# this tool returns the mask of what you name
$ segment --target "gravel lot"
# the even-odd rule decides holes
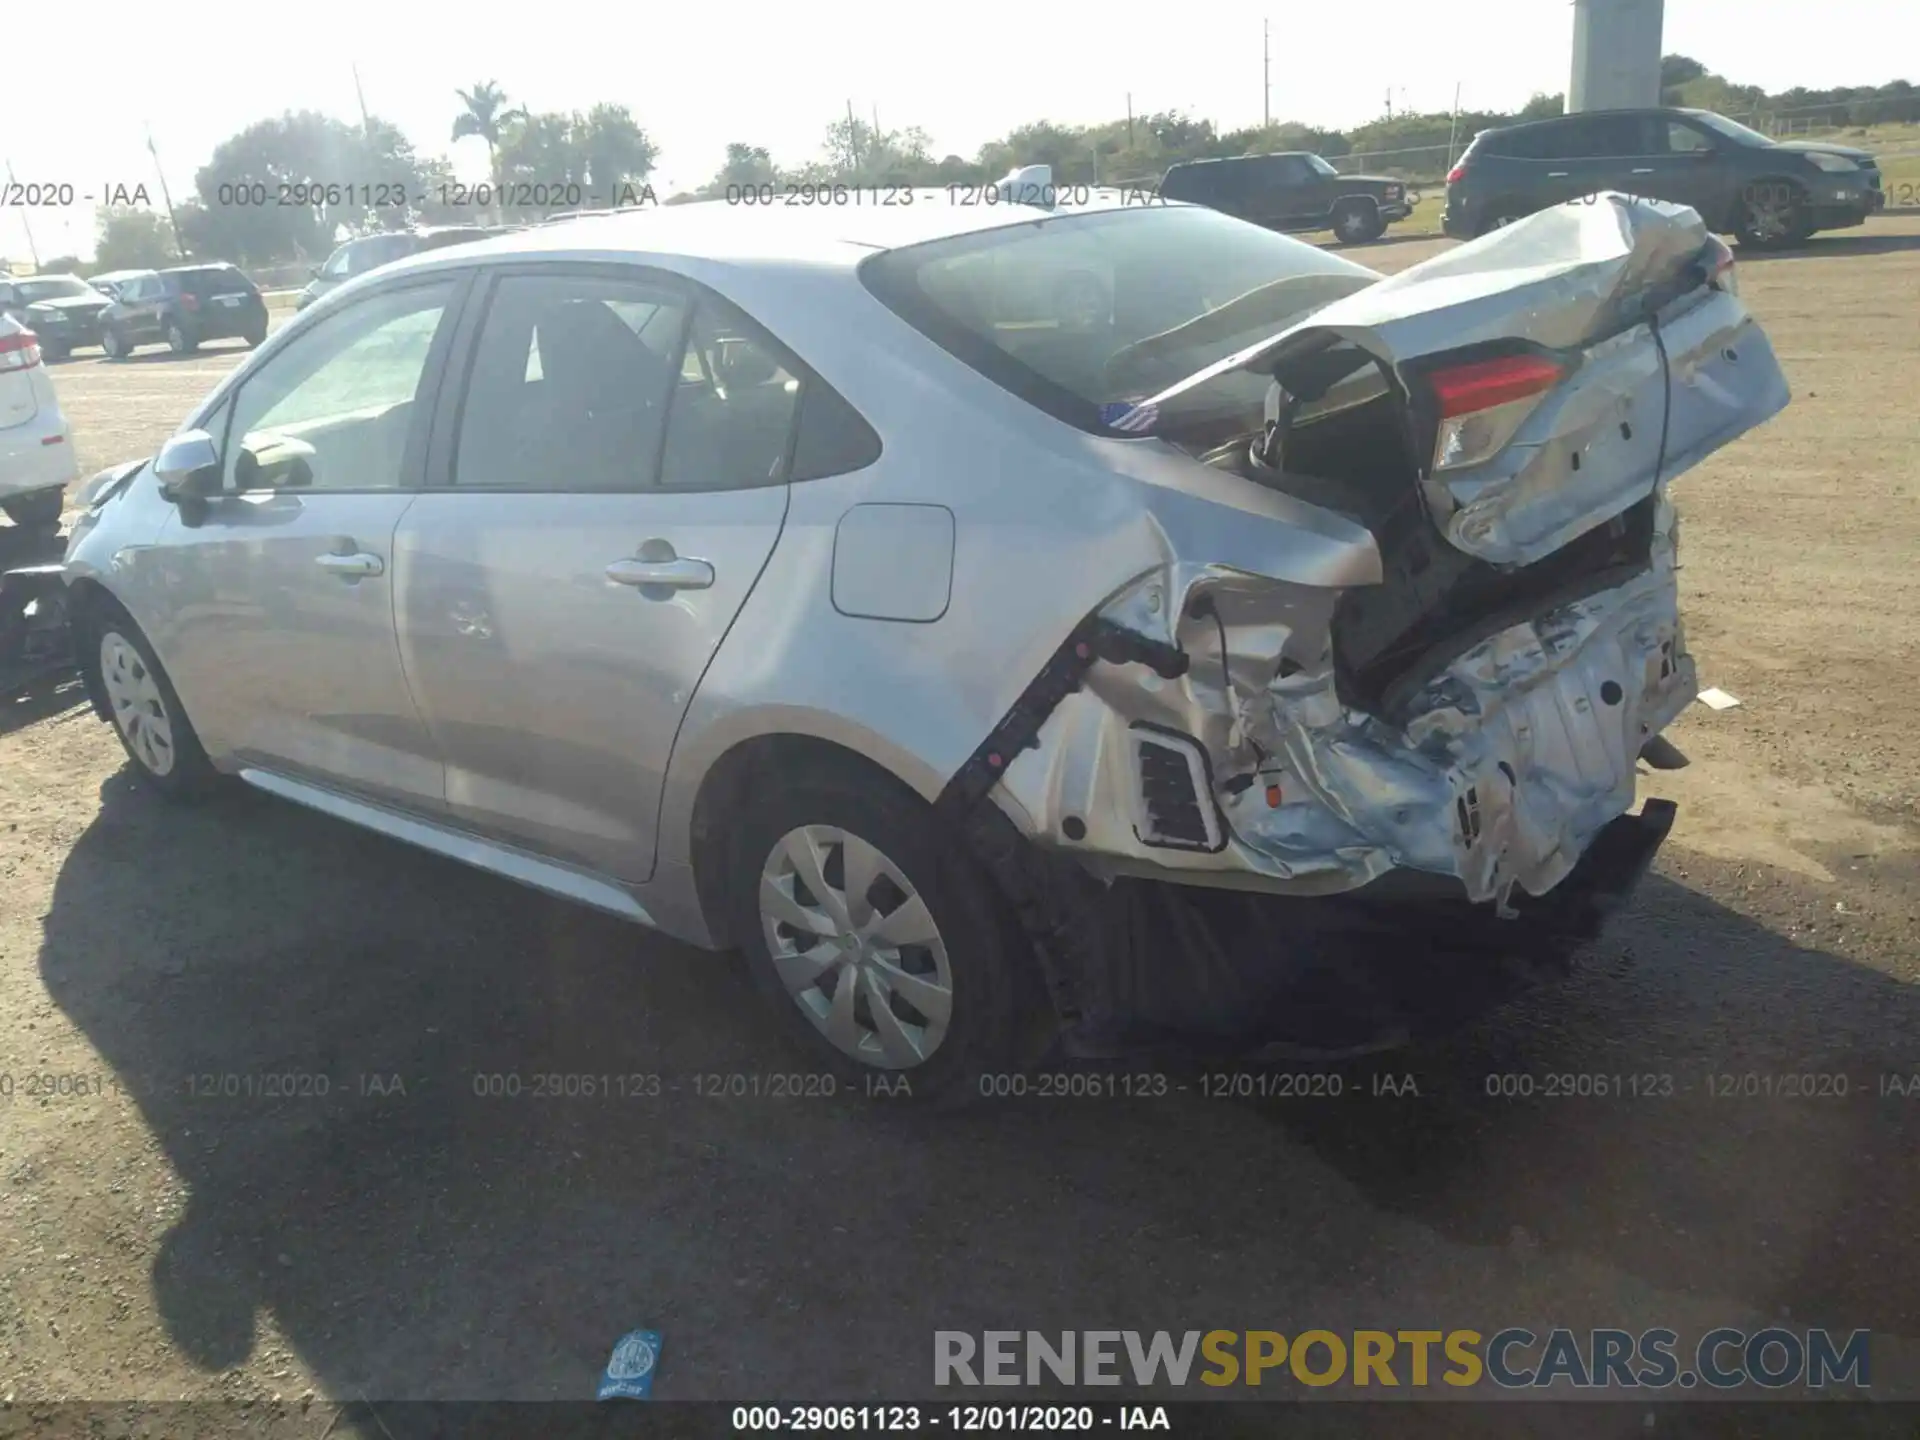
[[[262,797],[177,812],[129,783],[116,742],[68,690],[0,709],[0,1076],[0,1389],[18,1400],[306,1397],[316,1418],[352,1398],[588,1398],[614,1338],[639,1325],[665,1332],[659,1398],[928,1398],[934,1329],[1616,1326],[1872,1328],[1875,1394],[1920,1396],[1920,862],[1920,605],[1920,406],[1920,222],[1901,217],[1740,267],[1795,388],[1789,411],[1680,481],[1686,611],[1703,678],[1745,702],[1725,713],[1695,707],[1672,734],[1695,763],[1644,783],[1682,804],[1676,832],[1635,908],[1575,977],[1447,1042],[1347,1068],[1340,1100],[1006,1100],[935,1120],[883,1101],[713,1096],[714,1078],[796,1070],[731,959],[707,956]],[[109,365],[86,356],[55,369],[85,472],[150,450],[243,349]],[[477,1097],[476,1075],[657,1074],[658,1098],[583,1101]],[[1672,1098],[1492,1099],[1488,1075],[1672,1075]],[[1708,1076],[1844,1075],[1845,1099],[1717,1096]],[[256,1099],[222,1077],[325,1076],[326,1094]],[[1394,270],[1438,248],[1428,240],[1368,246],[1360,258]],[[1641,1434],[1641,1406],[1608,1406],[1596,1433]],[[1418,1097],[1371,1098],[1375,1071],[1414,1076]],[[1886,1075],[1913,1084],[1912,1098],[1880,1094]]]

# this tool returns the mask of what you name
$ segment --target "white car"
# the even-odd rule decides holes
[[[63,415],[35,333],[9,316],[0,316],[0,506],[16,526],[50,530],[59,524],[66,486],[77,477],[77,465],[69,424]]]

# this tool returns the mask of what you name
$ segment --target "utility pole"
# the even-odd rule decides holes
[[[179,230],[177,220],[162,166],[159,161],[155,144],[149,126],[147,132],[147,146],[155,164],[157,177],[168,214],[170,227],[173,233],[176,249],[183,259],[187,258],[187,252]]]
[[[1390,85],[1386,91],[1385,101],[1386,107],[1386,119],[1391,122],[1392,116],[1393,99],[1392,96],[1392,88]]]
[[[40,267],[37,245],[27,218],[28,207],[22,206],[20,210],[21,223],[25,232],[32,262],[36,273]],[[16,184],[10,157],[6,163],[9,186]]]
[[[1270,93],[1270,22],[1263,18],[1263,128],[1271,128]]]
[[[854,176],[859,175],[859,150],[856,119],[850,97],[847,102],[848,137]]]
[[[1454,162],[1461,88],[1461,83],[1457,81],[1450,125],[1447,170],[1451,172]]]
[[[370,137],[370,120],[356,61],[351,65],[360,113],[362,118],[363,136]]]
[[[1133,150],[1135,142],[1133,112],[1130,92],[1126,92],[1127,140],[1129,152]]]

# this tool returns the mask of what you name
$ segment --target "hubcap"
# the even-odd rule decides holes
[[[903,1070],[929,1060],[944,1039],[952,1012],[952,979],[946,947],[927,905],[899,867],[870,843],[837,827],[814,825],[793,829],[775,846],[764,867],[758,892],[763,931],[778,977],[806,1017],[839,1051],[868,1066]]]
[[[1781,239],[1790,233],[1794,216],[1794,205],[1792,193],[1783,185],[1751,186],[1746,197],[1750,227],[1758,238],[1770,240]]]
[[[131,751],[145,768],[158,777],[170,774],[176,759],[170,720],[158,683],[135,647],[121,635],[111,631],[102,637],[100,656],[102,677],[116,724]]]

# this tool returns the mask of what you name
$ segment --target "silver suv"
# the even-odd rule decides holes
[[[913,207],[763,214],[712,203],[577,221],[390,265],[315,304],[222,382],[151,462],[120,466],[89,486],[64,566],[89,688],[145,781],[187,799],[226,777],[713,949],[736,947],[822,1064],[907,1073],[917,1093],[962,1093],[1051,1043],[1100,1054],[1169,1032],[1339,1051],[1453,1013],[1467,988],[1435,977],[1490,976],[1588,939],[1667,834],[1671,806],[1634,806],[1636,759],[1695,694],[1676,603],[1670,478],[1787,402],[1772,351],[1736,296],[1728,254],[1690,212],[1613,200],[1544,214],[1391,278],[1203,207]],[[1324,1003],[1330,986],[1369,997],[1357,1020]]]

